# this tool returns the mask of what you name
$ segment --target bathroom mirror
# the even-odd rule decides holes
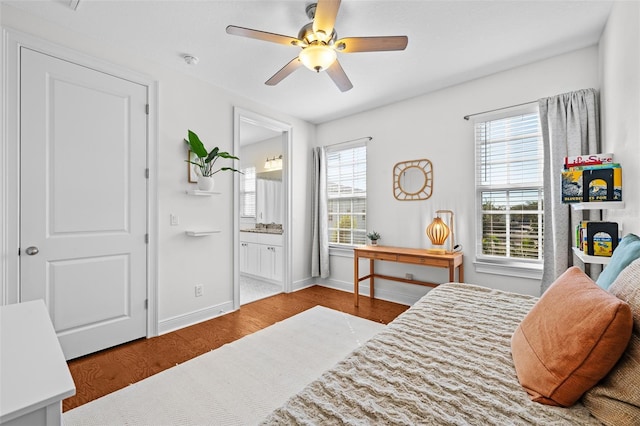
[[[393,183],[394,197],[401,201],[426,200],[432,195],[433,176],[432,163],[427,159],[420,159],[418,160],[406,161],[397,163],[394,167],[393,172]]]

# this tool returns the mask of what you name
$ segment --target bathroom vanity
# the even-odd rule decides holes
[[[254,228],[241,230],[240,235],[240,273],[247,274],[268,281],[281,283],[283,276],[283,241],[282,226],[270,227],[258,225]]]

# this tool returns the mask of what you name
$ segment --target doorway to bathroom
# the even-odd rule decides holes
[[[238,251],[237,284],[238,306],[253,302],[285,291],[285,262],[287,250],[286,237],[287,214],[286,155],[289,132],[280,126],[274,126],[268,119],[250,119],[248,111],[238,116],[237,129],[239,167],[242,172],[238,177],[237,192],[237,231]]]

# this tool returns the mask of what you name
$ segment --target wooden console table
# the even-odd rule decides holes
[[[375,273],[374,264],[374,260],[388,261],[415,264],[434,267],[448,268],[449,272],[449,282],[455,281],[455,269],[458,268],[458,282],[463,282],[464,276],[463,253],[459,252],[448,254],[433,254],[424,249],[407,248],[383,246],[363,246],[354,248],[354,288],[355,306],[359,305],[359,281],[370,279],[370,298],[374,298],[374,277],[426,286],[435,287],[440,284],[428,282],[377,274]],[[364,258],[369,259],[369,274],[362,277],[359,276],[359,258]]]

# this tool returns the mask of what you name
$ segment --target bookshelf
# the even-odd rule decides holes
[[[573,209],[577,211],[586,210],[601,210],[616,209],[620,209],[624,208],[624,201],[591,201],[593,202],[588,202],[572,203],[570,204]]]
[[[586,254],[577,247],[572,247],[574,254],[585,264],[600,264],[605,265],[609,263],[611,257],[601,256],[593,256]]]
[[[620,209],[624,208],[624,201],[595,201],[591,202],[583,202],[570,204],[573,210],[579,211],[590,210],[597,210]],[[585,253],[577,247],[572,247],[574,254],[585,264],[598,264],[605,265],[609,263],[611,257],[603,256],[592,256]]]

